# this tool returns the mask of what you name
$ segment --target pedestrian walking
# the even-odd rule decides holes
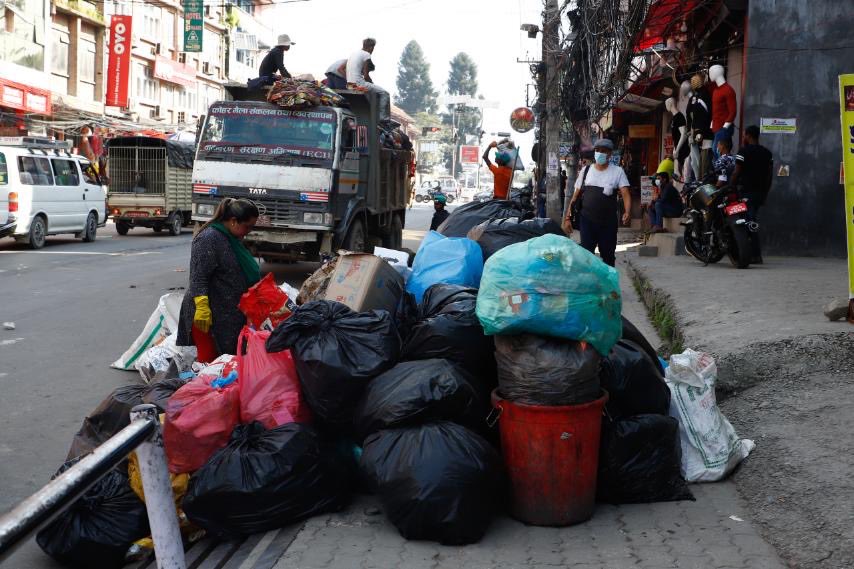
[[[581,204],[580,219],[581,245],[592,253],[598,248],[602,260],[610,266],[614,266],[620,210],[617,195],[618,190],[623,199],[624,209],[621,221],[625,224],[630,220],[631,200],[627,176],[622,168],[609,162],[615,146],[610,139],[598,139],[594,145],[594,164],[584,167],[575,183],[575,191],[564,213],[564,227],[568,235],[572,230],[570,215],[574,204],[579,199]]]
[[[260,280],[260,269],[258,263],[242,242],[245,237],[254,227],[259,215],[258,207],[248,200],[225,198],[219,205],[212,218],[194,238],[191,247],[189,285],[181,307],[177,344],[183,346],[195,345],[198,349],[198,361],[209,362],[222,354],[236,354],[238,337],[246,319],[238,307],[241,297],[249,288]]]
[[[747,127],[744,134],[744,143],[735,156],[735,166],[731,181],[732,185],[739,189],[740,195],[748,199],[748,220],[758,223],[758,211],[764,204],[768,196],[773,178],[773,157],[771,152],[759,143],[760,129],[755,124]],[[752,263],[762,263],[759,233],[751,231],[750,235],[753,246],[753,258]]]

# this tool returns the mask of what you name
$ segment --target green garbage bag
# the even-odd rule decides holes
[[[476,313],[487,335],[529,333],[587,342],[605,357],[620,337],[622,331],[620,286],[617,271],[570,239],[562,236],[549,234],[503,248],[490,257],[485,264],[477,300]]]

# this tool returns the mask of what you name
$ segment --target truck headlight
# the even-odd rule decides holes
[[[309,224],[320,225],[324,224],[324,213],[315,213],[307,212],[303,214],[303,219],[304,223]]]
[[[325,213],[324,216],[324,224],[330,226],[334,225],[334,217],[332,213]]]
[[[211,204],[197,204],[196,209],[196,213],[201,216],[214,216],[215,206]]]

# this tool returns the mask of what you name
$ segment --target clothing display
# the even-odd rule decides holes
[[[724,128],[725,123],[733,124],[737,114],[737,102],[735,90],[729,83],[723,83],[722,85],[714,86],[712,91],[711,120],[711,130],[716,133]]]

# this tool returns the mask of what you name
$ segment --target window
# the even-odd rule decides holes
[[[22,184],[33,185],[53,185],[53,178],[49,161],[47,158],[24,156],[20,156],[18,162],[20,180]]]
[[[138,98],[156,102],[159,95],[159,86],[158,81],[154,79],[151,67],[149,65],[137,63],[135,66],[135,78],[136,94]]]
[[[86,183],[91,184],[97,185],[101,185],[101,181],[94,167],[90,162],[86,161],[80,161],[80,166],[83,174],[83,178]]]
[[[214,65],[219,65],[220,60],[221,40],[221,35],[211,31],[206,28],[203,34],[203,51],[205,60],[210,62]]]
[[[175,15],[167,10],[163,10],[162,15],[162,26],[161,41],[164,47],[174,49],[175,45]]]
[[[178,119],[178,123],[185,123],[186,121],[186,113],[183,111],[179,111],[177,115]]]
[[[62,94],[68,93],[69,66],[69,32],[55,28],[52,31],[56,40],[51,51],[51,82],[53,89]]]
[[[7,185],[8,181],[8,173],[5,155],[2,153],[0,153],[0,185]]]
[[[80,181],[75,162],[71,160],[56,159],[52,159],[53,170],[56,181],[56,185],[61,186],[79,186]]]
[[[96,66],[96,46],[95,42],[81,37],[79,41],[78,62],[78,87],[77,96],[85,100],[95,100]]]

